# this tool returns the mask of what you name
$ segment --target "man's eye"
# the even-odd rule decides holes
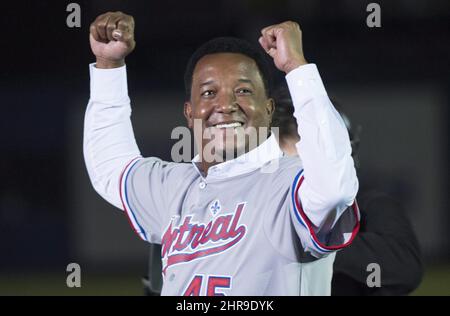
[[[204,91],[201,95],[201,96],[208,97],[212,96],[214,95],[214,91],[210,90],[206,90],[208,91]]]
[[[253,93],[252,92],[250,89],[245,88],[241,88],[236,91],[239,94],[249,95]]]

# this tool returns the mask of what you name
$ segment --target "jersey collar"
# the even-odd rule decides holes
[[[272,160],[280,158],[284,155],[280,148],[274,133],[270,137],[256,148],[236,158],[216,165],[209,168],[206,178],[199,168],[199,155],[195,156],[192,162],[193,165],[202,178],[206,180],[211,179],[220,179],[237,176],[243,174],[251,172],[262,167]]]

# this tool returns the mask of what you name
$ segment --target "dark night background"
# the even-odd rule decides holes
[[[190,55],[199,44],[215,36],[234,36],[246,38],[256,44],[261,28],[287,20],[298,21],[303,31],[304,49],[307,60],[317,64],[328,92],[344,105],[344,109],[355,125],[362,125],[360,180],[362,187],[373,187],[396,196],[405,207],[420,242],[427,269],[423,283],[416,294],[450,295],[450,232],[448,161],[449,110],[450,2],[409,0],[397,1],[375,1],[381,5],[382,28],[366,27],[366,7],[371,1],[280,0],[204,1],[125,1],[111,0],[73,1],[81,5],[82,28],[68,28],[66,7],[71,1],[18,1],[1,3],[2,19],[0,89],[1,102],[0,209],[0,294],[141,294],[140,277],[145,273],[147,256],[146,245],[133,235],[124,216],[97,196],[91,186],[83,163],[82,148],[83,115],[89,96],[89,79],[88,64],[94,61],[88,42],[89,24],[101,13],[120,10],[135,16],[137,49],[127,60],[130,97],[133,103],[133,120],[137,140],[143,154],[170,159],[170,133],[173,127],[184,124],[182,113],[184,67]],[[80,263],[83,275],[83,288],[66,289],[66,265],[71,262]],[[283,80],[283,76],[274,70],[275,80]]]

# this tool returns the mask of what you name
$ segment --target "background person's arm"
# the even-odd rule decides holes
[[[406,295],[418,287],[422,278],[424,271],[419,244],[413,230],[409,220],[400,204],[392,198],[379,192],[371,192],[359,197],[361,208],[361,230],[351,245],[337,254],[334,266],[334,274],[332,290],[332,295],[343,295],[347,294],[360,295],[364,294],[379,295]],[[380,266],[380,275],[381,287],[368,288],[367,279],[372,270],[367,272],[367,266],[373,262]],[[352,286],[352,284],[359,284],[359,286]]]

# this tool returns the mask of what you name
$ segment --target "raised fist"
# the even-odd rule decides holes
[[[119,12],[108,12],[97,17],[90,27],[90,43],[93,54],[97,57],[96,68],[114,68],[122,66],[125,64],[125,57],[133,51],[136,44],[134,38],[134,30],[135,24],[132,16]]]
[[[307,64],[303,54],[302,41],[302,33],[298,24],[292,21],[289,21],[274,25],[264,28],[261,32],[262,35],[259,39],[260,44],[264,49],[273,59],[276,67],[281,71],[285,72],[286,74],[302,65]]]

